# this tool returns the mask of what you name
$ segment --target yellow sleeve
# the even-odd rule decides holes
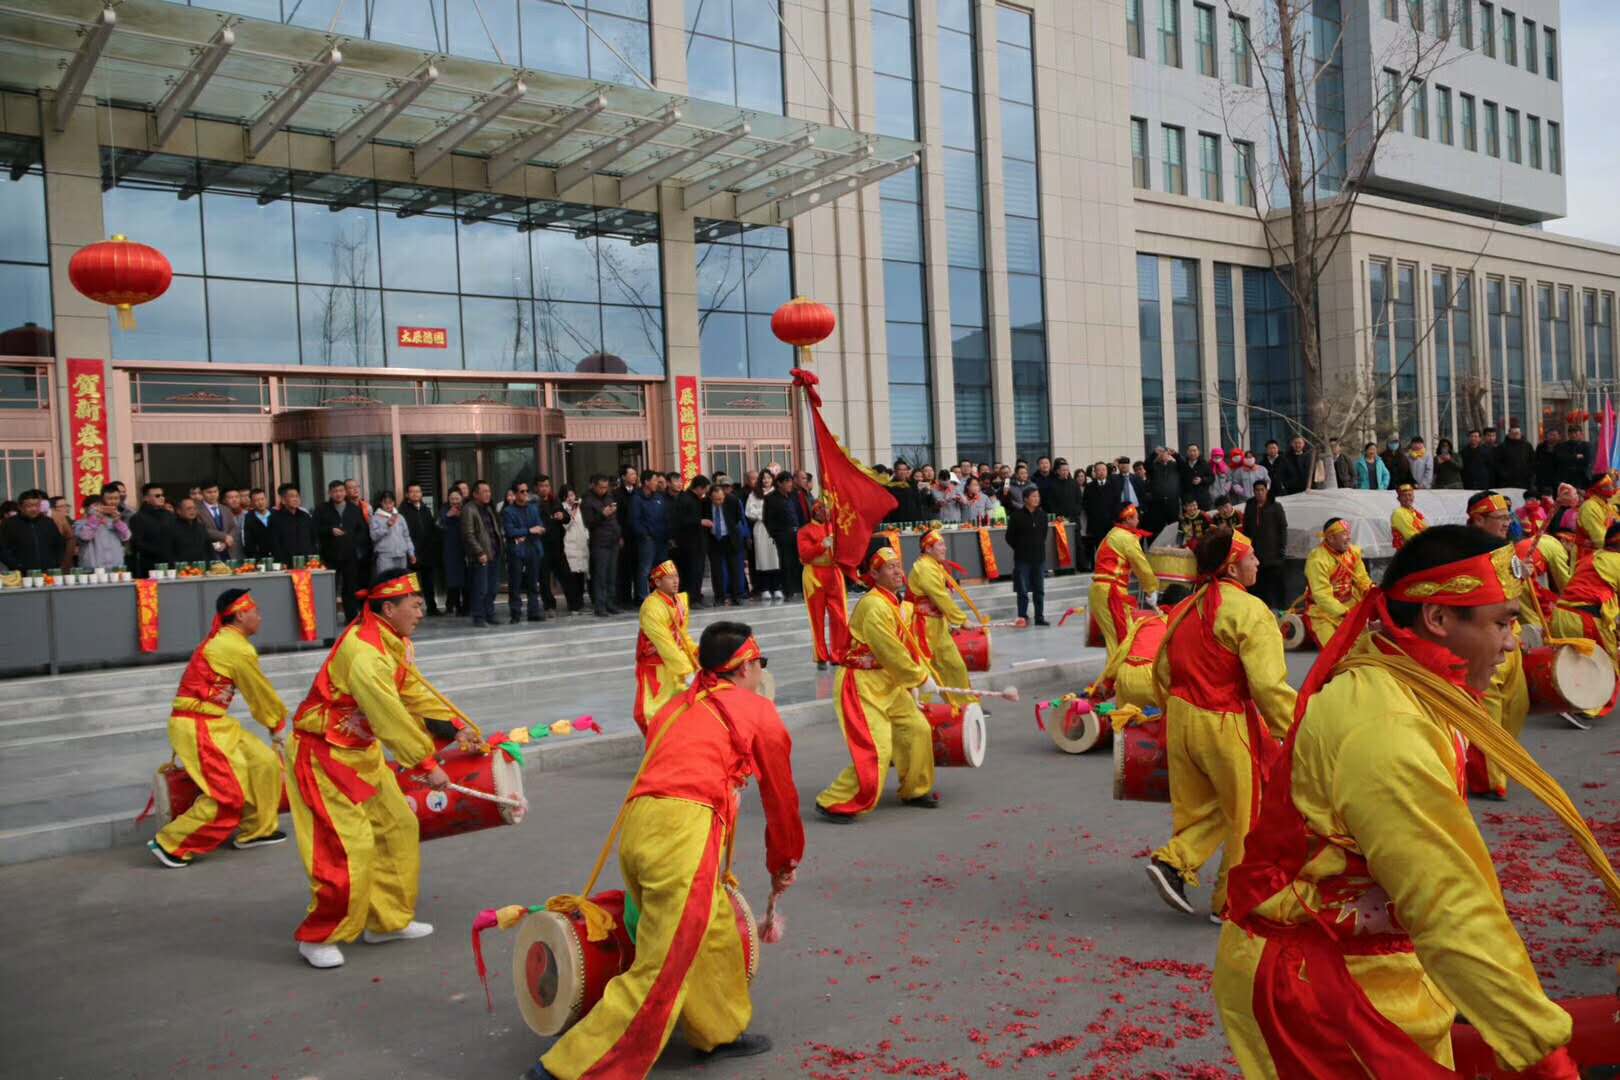
[[[1398,506],[1392,515],[1391,523],[1392,531],[1399,534],[1403,540],[1409,540],[1417,534],[1415,515],[1407,508]]]
[[[1353,547],[1352,550],[1355,554],[1355,561],[1354,584],[1355,594],[1358,598],[1365,595],[1373,586],[1359,547]]]
[[[1595,571],[1604,582],[1615,590],[1620,591],[1620,553],[1607,550],[1599,550],[1593,554],[1593,566]]]
[[[654,646],[662,664],[679,678],[690,674],[696,670],[692,658],[696,651],[689,635],[682,630],[678,641],[675,622],[666,603],[656,593],[649,596],[640,609],[639,621],[640,629]]]
[[[1312,550],[1306,561],[1305,573],[1310,595],[1310,604],[1331,617],[1342,618],[1348,611],[1348,607],[1340,602],[1335,597],[1331,579],[1334,562],[1332,555],[1320,546]]]
[[[1400,922],[1410,933],[1425,972],[1512,1070],[1525,1070],[1571,1039],[1571,1017],[1546,997],[1523,944],[1506,912],[1490,855],[1465,801],[1458,793],[1450,738],[1436,723],[1409,713],[1366,718],[1342,743],[1331,792],[1335,811],[1365,856],[1373,879],[1389,894]]]
[[[882,597],[869,593],[870,599],[865,598],[856,607],[851,620],[853,633],[868,645],[887,675],[898,685],[904,688],[919,686],[930,677],[930,672],[924,664],[914,658],[902,638],[897,616]]]
[[[348,688],[368,722],[373,733],[390,752],[398,764],[412,769],[435,752],[434,742],[422,722],[413,716],[395,685],[390,661],[371,648],[356,650],[347,673]]]
[[[1582,504],[1578,513],[1578,527],[1596,549],[1603,549],[1607,528],[1611,513],[1610,505],[1600,498],[1588,498]]]
[[[277,734],[284,728],[287,717],[286,707],[262,671],[256,649],[245,636],[234,632],[222,632],[213,639],[205,650],[206,659],[219,673],[231,679],[247,704],[252,716],[273,734]]]
[[[1286,737],[1294,717],[1296,693],[1289,683],[1282,637],[1275,618],[1262,602],[1230,589],[1223,599],[1215,627],[1217,639],[1235,651],[1242,663],[1248,683],[1250,695],[1268,728],[1278,740]]]
[[[691,670],[695,673],[699,667],[698,660],[698,645],[691,635],[688,628],[690,624],[689,605],[686,594],[682,593],[678,600],[683,617],[681,631],[682,643],[691,663]]]
[[[1562,591],[1567,584],[1572,574],[1572,566],[1568,551],[1562,542],[1553,537],[1543,536],[1538,542],[1538,546],[1547,563],[1549,581],[1554,591]]]
[[[1115,531],[1108,539],[1119,554],[1127,561],[1146,592],[1153,593],[1159,590],[1160,584],[1142,549],[1139,539],[1133,535]]]
[[[411,666],[404,684],[399,691],[399,696],[407,712],[417,718],[437,720],[461,720],[476,728],[466,716],[449,702],[426,678],[417,668]]]
[[[950,588],[945,579],[948,570],[933,557],[920,558],[913,566],[907,585],[908,591],[924,596],[939,610],[950,626],[963,626],[967,621],[967,615],[955,602]]]

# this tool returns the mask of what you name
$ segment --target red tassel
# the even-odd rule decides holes
[[[153,814],[155,807],[155,789],[149,796],[147,803],[134,822],[137,826],[145,820]]]
[[[1043,714],[1046,708],[1050,706],[1052,702],[1037,702],[1035,706],[1035,720],[1039,731],[1046,732],[1046,727],[1044,723]]]
[[[485,909],[476,916],[471,932],[471,941],[477,973],[486,994],[486,1002],[489,1013],[494,1013],[493,1001],[487,978],[487,968],[481,948],[481,935],[483,931],[498,925],[496,909]]]
[[[1061,628],[1069,617],[1070,618],[1079,609],[1072,607],[1065,611],[1063,615],[1060,618],[1057,625]]]
[[[774,944],[781,942],[785,934],[785,918],[777,911],[777,901],[780,893],[773,892],[769,899],[765,916],[759,923],[757,928],[761,941],[765,943]]]

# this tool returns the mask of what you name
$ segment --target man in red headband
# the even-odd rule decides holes
[[[418,820],[382,750],[387,749],[410,781],[412,799],[445,789],[450,780],[435,758],[437,740],[454,739],[466,748],[482,746],[478,730],[428,682],[415,665],[410,638],[425,612],[417,575],[402,569],[381,573],[365,594],[363,611],[340,634],[293,719],[294,737],[287,746],[289,805],[312,896],[306,917],[296,932],[300,955],[315,968],[331,968],[345,962],[339,946],[363,935],[368,944],[418,938],[432,933],[432,925],[414,920],[420,870]]]
[[[835,531],[830,523],[830,512],[825,500],[817,500],[812,507],[812,520],[800,528],[797,534],[798,553],[802,567],[802,582],[813,638],[814,652],[818,669],[826,669],[829,661],[838,663],[848,646],[849,624],[844,573],[834,560]]]
[[[920,687],[926,693],[937,690],[922,649],[901,610],[898,593],[905,579],[899,552],[884,546],[870,557],[871,588],[856,605],[851,616],[851,645],[834,680],[835,710],[853,762],[817,797],[816,810],[825,820],[844,825],[875,808],[883,792],[891,760],[899,773],[899,794],[904,805],[928,808],[936,806],[931,726],[921,713],[912,691]]]
[[[953,592],[971,604],[952,575],[946,555],[948,546],[939,530],[930,529],[921,539],[921,556],[914,562],[906,582],[906,593],[913,606],[912,634],[938,678],[950,686],[969,687],[969,674],[950,631],[967,623],[967,613],[954,601]],[[953,705],[968,704],[974,699],[946,694],[943,698]]]
[[[1410,483],[1400,485],[1397,489],[1398,506],[1393,512],[1391,518],[1391,532],[1393,548],[1397,551],[1410,539],[1428,526],[1423,514],[1415,506],[1416,487]]]
[[[640,607],[635,659],[636,686],[632,717],[645,735],[650,720],[668,703],[684,691],[697,666],[697,645],[690,636],[688,598],[680,589],[680,576],[673,561],[666,560],[653,568],[649,576],[652,588]]]
[[[1519,638],[1519,626],[1515,623],[1515,647],[1510,649],[1492,680],[1485,696],[1485,706],[1497,723],[1517,739],[1527,720],[1530,702]],[[1507,499],[1495,491],[1487,490],[1474,494],[1467,503],[1468,525],[1500,543],[1508,543],[1512,515]],[[1506,775],[1475,746],[1468,749],[1468,793],[1495,801],[1506,799]],[[1537,601],[1532,587],[1521,589],[1521,610],[1526,602],[1533,604]]]
[[[254,719],[268,729],[277,748],[282,744],[287,710],[262,671],[252,640],[263,620],[247,589],[228,589],[218,597],[212,630],[191,656],[171,706],[169,734],[174,754],[200,792],[190,808],[163,827],[147,847],[158,861],[167,868],[187,868],[194,856],[215,850],[235,830],[234,846],[240,849],[278,844],[287,838],[277,825],[282,788],[280,759],[261,740],[248,734],[226,713],[237,691],[241,692]]]
[[[1326,649],[1341,622],[1372,586],[1358,547],[1351,543],[1348,523],[1344,519],[1335,517],[1327,520],[1321,534],[1321,542],[1306,558],[1305,574],[1307,585],[1305,622],[1321,649]]]
[[[1294,725],[1267,782],[1241,864],[1232,871],[1214,982],[1216,1002],[1239,1067],[1247,1077],[1397,1077],[1407,1080],[1452,1079],[1451,1027],[1460,1011],[1508,1067],[1543,1079],[1577,1077],[1565,1047],[1571,1036],[1570,1015],[1549,1000],[1507,912],[1492,861],[1463,794],[1463,748],[1473,738],[1509,752],[1518,777],[1553,784],[1522,751],[1503,740],[1481,699],[1510,647],[1521,585],[1513,549],[1476,530],[1450,525],[1432,527],[1408,543],[1323,653],[1299,694]]]
[[[1612,474],[1605,474],[1595,480],[1587,490],[1587,496],[1578,510],[1578,525],[1582,546],[1589,550],[1602,549],[1608,527],[1616,518],[1614,503],[1616,495],[1616,483]]]
[[[643,1078],[651,1071],[679,1019],[686,1040],[709,1061],[767,1053],[773,1044],[765,1036],[746,1034],[752,1012],[746,963],[733,906],[726,889],[742,791],[750,775],[757,777],[765,818],[765,860],[775,894],[792,885],[806,843],[791,762],[792,741],[773,704],[760,694],[767,662],[746,623],[720,622],[706,626],[698,646],[699,672],[691,688],[664,707],[650,722],[648,753],[628,796],[619,841],[619,862],[626,888],[640,910],[634,965],[609,982],[599,1003],[558,1041],[527,1074],[527,1080],[576,1080],[581,1077]]]
[[[1248,593],[1260,568],[1251,543],[1243,534],[1220,529],[1206,536],[1195,550],[1201,588],[1172,617],[1153,672],[1158,695],[1166,711],[1170,787],[1174,836],[1151,856],[1146,871],[1165,903],[1189,916],[1195,912],[1185,889],[1198,886],[1197,872],[1218,849],[1225,848],[1211,898],[1211,920],[1219,924],[1226,901],[1228,868],[1241,860],[1263,773],[1291,722],[1296,695],[1288,682],[1283,642],[1275,616],[1264,602]]]
[[[1111,659],[1129,629],[1136,603],[1130,589],[1133,572],[1147,595],[1147,607],[1155,608],[1159,582],[1141,547],[1141,540],[1148,534],[1137,529],[1138,513],[1136,506],[1128,505],[1120,509],[1116,526],[1106,535],[1096,551],[1094,576],[1089,595],[1089,645],[1104,645]]]

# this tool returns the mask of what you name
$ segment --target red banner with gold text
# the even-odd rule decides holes
[[[137,618],[138,642],[141,653],[157,652],[159,640],[159,622],[158,581],[154,579],[139,579],[134,582],[137,595]]]
[[[288,571],[294,593],[301,640],[312,641],[316,639],[318,631],[318,621],[316,613],[311,575],[308,569],[295,569]]]
[[[1073,560],[1066,522],[1062,521],[1052,522],[1054,531],[1058,568],[1073,567]]]
[[[999,577],[999,569],[993,548],[992,540],[989,530],[981,527],[977,530],[981,554],[986,580],[994,581]]]
[[[72,492],[70,503],[76,508],[85,495],[98,495],[108,478],[106,366],[102,360],[69,358],[67,362],[67,384]]]
[[[689,483],[693,478],[702,472],[701,463],[700,413],[697,376],[677,376],[675,382],[676,406],[676,438],[679,469],[685,481]]]

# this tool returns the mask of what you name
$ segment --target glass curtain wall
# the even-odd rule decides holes
[[[951,118],[944,128],[945,209],[952,337],[952,362],[955,393],[957,456],[985,462],[994,459],[994,416],[987,314],[982,189],[976,32],[971,0],[939,0],[939,54],[942,115]]]
[[[1374,411],[1376,432],[1382,437],[1393,430],[1394,419],[1390,403],[1389,383],[1393,374],[1390,314],[1390,267],[1388,261],[1372,260],[1368,263],[1369,309],[1374,355],[1373,371],[1374,389],[1378,396]]]
[[[1166,436],[1160,314],[1160,294],[1157,256],[1137,254],[1138,312],[1145,452],[1150,453],[1154,447],[1164,445]]]
[[[694,97],[780,115],[785,110],[781,27],[777,17],[778,0],[687,0],[685,7],[687,75],[689,93]]]
[[[1292,300],[1275,272],[1269,269],[1243,268],[1245,344],[1250,406],[1249,448],[1260,448],[1271,438],[1285,445],[1292,433],[1283,418],[1304,416],[1305,396],[1299,338]]]
[[[1419,433],[1422,402],[1420,398],[1417,347],[1417,270],[1414,265],[1402,263],[1397,266],[1394,302],[1394,326],[1396,371],[1393,386],[1395,405],[1393,427],[1385,435],[1400,433],[1408,435]]]
[[[1435,360],[1435,391],[1437,406],[1438,426],[1435,439],[1442,437],[1451,438],[1455,444],[1453,389],[1453,361],[1450,344],[1451,275],[1448,271],[1436,269],[1431,272],[1431,299],[1433,311],[1432,337]]]
[[[1196,259],[1171,259],[1171,283],[1172,323],[1178,442],[1183,449],[1190,444],[1207,445],[1205,435],[1199,280],[1199,268]]]
[[[1221,399],[1219,403],[1220,431],[1210,439],[1214,446],[1240,446],[1239,387],[1236,353],[1233,266],[1217,262],[1214,266],[1214,290],[1218,392]]]
[[[1347,147],[1341,34],[1342,30],[1340,0],[1316,0],[1312,5],[1311,42],[1312,56],[1318,70],[1314,80],[1314,116],[1318,141],[1316,186],[1321,193],[1334,193],[1342,187],[1347,173]]]
[[[772,314],[792,297],[791,260],[788,229],[781,227],[756,227],[740,231],[736,223],[700,219],[696,224],[699,327],[701,372],[705,378],[787,379],[794,362],[793,348],[777,339],[769,327]]]
[[[37,140],[0,135],[0,355],[54,356],[53,322],[41,143]]]
[[[1032,14],[1019,9],[998,6],[998,60],[1003,148],[1006,243],[1013,371],[1015,440],[1018,456],[1032,460],[1051,453],[1048,384],[1048,362],[1044,307],[1041,213],[1034,78]]]

